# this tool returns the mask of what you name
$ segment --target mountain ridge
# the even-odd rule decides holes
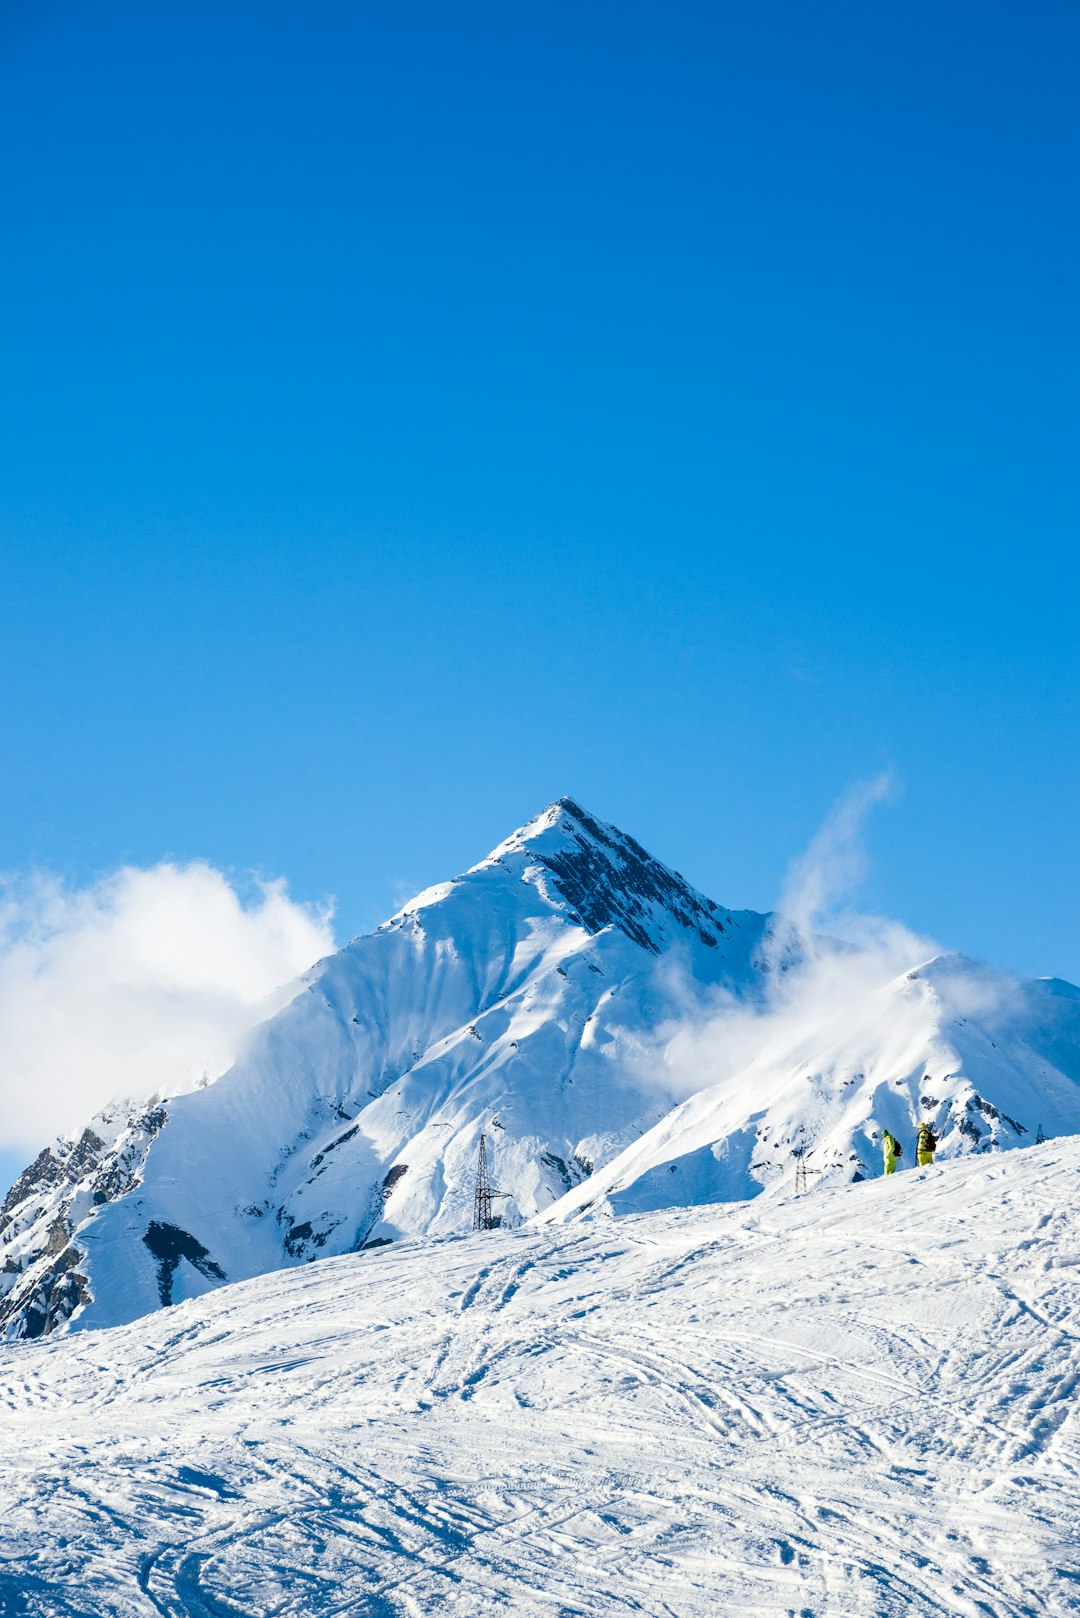
[[[411,1236],[452,1233],[470,1217],[476,1143],[482,1127],[495,1133],[504,1175],[516,1191],[503,1216],[516,1223],[554,1200],[665,1110],[662,1097],[619,1057],[619,1026],[669,1014],[675,1009],[652,977],[657,958],[677,945],[702,981],[744,983],[756,975],[753,958],[767,921],[751,912],[723,912],[630,839],[565,798],[544,810],[461,876],[422,892],[372,933],[355,939],[305,973],[294,1000],[254,1034],[235,1068],[206,1089],[167,1099],[161,1124],[136,1110],[112,1140],[48,1155],[6,1216],[0,1318],[8,1334],[37,1335],[73,1319],[94,1325],[197,1294],[224,1274],[232,1280],[267,1269]],[[166,1227],[179,1257],[168,1264],[160,1255]],[[216,1189],[232,1190],[227,1209]]]
[[[797,950],[779,960],[770,916],[719,907],[629,837],[566,798],[552,804],[460,876],[430,888],[305,973],[291,1002],[254,1032],[235,1067],[208,1087],[94,1120],[78,1139],[43,1153],[10,1191],[0,1218],[0,1329],[24,1338],[71,1326],[110,1325],[260,1273],[397,1242],[452,1236],[470,1228],[478,1137],[489,1134],[505,1224],[621,1211],[771,1194],[789,1185],[796,1158],[813,1152],[817,1184],[880,1173],[879,1129],[906,1130],[924,1115],[929,1076],[944,1156],[1009,1147],[1046,1124],[1051,1133],[1080,1131],[1080,1000],[1048,988],[1015,990],[1010,1023],[996,1008],[1005,991],[953,957],[927,982],[925,962],[827,1016],[777,1018],[778,990],[799,981]],[[759,1047],[717,1081],[727,1059],[724,1028],[700,1049],[691,1096],[674,1106],[666,1045],[672,1030],[706,1026],[716,1004],[733,1008]],[[987,1003],[965,1020],[946,1001],[962,987]]]

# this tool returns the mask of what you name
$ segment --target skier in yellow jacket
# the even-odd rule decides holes
[[[929,1124],[924,1122],[919,1127],[917,1136],[916,1149],[917,1164],[921,1167],[932,1165],[937,1147],[937,1139]]]
[[[902,1154],[902,1147],[899,1141],[887,1129],[883,1129],[881,1137],[882,1141],[884,1164],[884,1174],[889,1175],[895,1172],[897,1158]]]

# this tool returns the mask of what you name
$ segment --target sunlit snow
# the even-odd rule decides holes
[[[378,1615],[382,1618],[647,1614],[659,1618],[939,1618],[1053,1618],[1080,1610],[1080,1437],[1075,1406],[1080,1364],[1080,1140],[1073,1139],[800,1196],[466,1237],[332,1259],[229,1287],[126,1326],[6,1346],[0,1359],[3,1523],[0,1610],[33,1618]]]

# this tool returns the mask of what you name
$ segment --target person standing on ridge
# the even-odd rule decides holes
[[[917,1163],[920,1167],[933,1165],[934,1155],[937,1148],[937,1139],[929,1124],[925,1122],[919,1125],[917,1137],[916,1148]]]
[[[897,1159],[902,1153],[902,1146],[898,1139],[886,1129],[882,1129],[882,1140],[884,1164],[884,1174],[889,1175],[895,1172]]]

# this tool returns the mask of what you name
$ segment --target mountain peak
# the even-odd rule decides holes
[[[631,836],[592,815],[574,799],[564,795],[501,843],[486,862],[503,863],[509,856],[525,854],[546,884],[550,883],[576,922],[595,934],[613,925],[650,953],[657,954],[676,935],[672,923],[712,949],[731,923],[731,917],[651,854]]]
[[[553,829],[576,830],[602,842],[606,834],[616,829],[600,821],[571,796],[562,796],[549,804],[511,834],[493,852],[490,858],[500,857],[503,852],[533,842],[536,838]]]

